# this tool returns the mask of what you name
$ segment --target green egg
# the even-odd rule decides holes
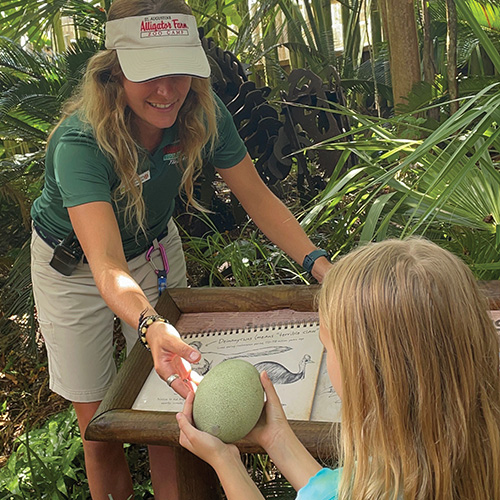
[[[260,380],[260,375],[257,369],[249,362],[239,359],[225,360],[213,368],[207,373],[198,386],[193,404],[193,418],[195,426],[199,429],[217,437],[226,443],[234,442],[244,437],[256,424],[261,414],[264,403],[264,392]]]

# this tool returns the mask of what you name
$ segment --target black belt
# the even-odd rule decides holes
[[[46,230],[35,224],[33,226],[39,237],[53,249],[63,240],[58,238],[46,231]],[[168,228],[166,228],[144,248],[137,252],[127,258],[127,261],[131,260],[146,252],[153,244],[155,240],[159,241],[168,235]],[[84,257],[84,262],[87,263],[85,256]]]
[[[33,226],[39,237],[52,248],[54,249],[62,240],[52,235],[34,223]]]

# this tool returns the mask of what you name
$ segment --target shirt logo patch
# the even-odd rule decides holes
[[[168,145],[163,148],[163,161],[167,161],[171,164],[177,164],[178,162],[178,157],[179,153],[181,150],[181,148],[179,144],[170,144],[172,145]]]
[[[136,179],[134,182],[135,186],[139,186],[142,183],[144,183],[151,179],[151,175],[150,170],[148,170],[138,175],[139,179]],[[121,186],[117,191],[121,194],[119,195],[124,195],[126,191],[125,187]]]

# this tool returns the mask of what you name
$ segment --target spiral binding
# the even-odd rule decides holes
[[[221,330],[214,330],[210,329],[199,332],[188,332],[182,335],[194,339],[197,338],[202,338],[216,336],[221,336],[237,334],[268,332],[290,328],[298,328],[315,327],[319,326],[319,320],[302,322],[297,323],[295,322],[284,322],[272,323],[255,326],[251,326]]]

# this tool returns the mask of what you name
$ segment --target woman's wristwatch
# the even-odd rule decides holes
[[[313,266],[316,260],[321,257],[325,257],[329,260],[328,252],[322,249],[316,249],[305,256],[302,266],[305,270],[311,274]]]

